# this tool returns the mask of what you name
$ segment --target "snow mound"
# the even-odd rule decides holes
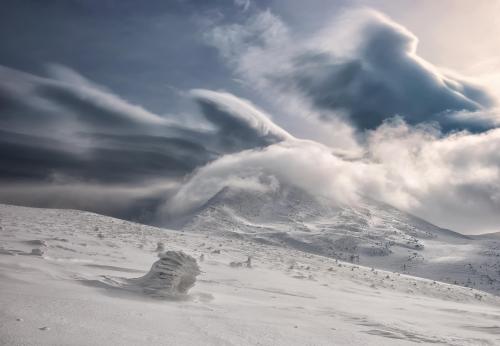
[[[197,260],[181,251],[167,251],[159,254],[160,259],[153,264],[149,272],[142,277],[130,281],[136,286],[141,287],[144,293],[154,296],[174,296],[185,295],[194,285],[196,281],[196,277],[201,273],[198,265]]]

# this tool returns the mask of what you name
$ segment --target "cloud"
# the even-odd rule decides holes
[[[228,93],[211,91],[209,90],[195,89],[190,92],[191,95],[198,104],[204,117],[217,128],[217,132],[215,136],[221,148],[230,148],[234,151],[240,151],[246,149],[265,146],[292,138],[291,135],[271,121],[268,115],[254,106],[248,101],[242,99]]]
[[[34,207],[67,209],[68,208],[88,211],[143,223],[150,223],[154,222],[156,210],[174,190],[178,184],[174,181],[164,180],[152,183],[135,185],[134,186],[117,184],[96,184],[76,182],[71,183],[51,184],[36,182],[8,183],[10,184],[0,183],[0,200],[4,203]]]
[[[251,5],[251,1],[249,0],[234,0],[234,4],[238,7],[240,7],[243,12],[246,12],[248,10]]]
[[[497,149],[500,144],[500,130],[496,129],[479,134],[457,133],[443,138],[436,128],[426,126],[411,127],[399,118],[385,123],[376,130],[369,131],[364,157],[358,158],[345,158],[334,153],[331,148],[313,141],[292,139],[277,143],[262,149],[253,149],[223,156],[196,170],[166,201],[161,214],[171,219],[191,212],[202,206],[227,186],[259,193],[273,192],[282,187],[291,186],[302,189],[312,195],[327,198],[335,205],[355,205],[366,197],[378,200],[415,214],[441,226],[468,233],[493,232],[500,222],[498,211],[500,207],[500,155]]]
[[[288,133],[269,120],[266,114],[247,101],[226,93],[203,90],[194,90],[188,94],[200,107],[205,121],[201,117],[196,128],[185,126],[180,118],[161,116],[131,103],[66,67],[52,64],[49,68],[49,77],[42,77],[0,66],[0,185],[17,185],[16,189],[10,189],[0,197],[1,201],[42,206],[61,206],[77,208],[83,206],[88,210],[98,211],[116,216],[128,215],[135,218],[131,206],[138,205],[138,190],[152,192],[148,187],[163,181],[177,181],[200,167],[222,155],[256,147],[263,147],[292,137]],[[95,203],[89,191],[102,190],[101,197],[109,189],[109,197],[102,203]],[[28,191],[33,191],[33,203],[29,203]],[[158,195],[155,191],[153,200],[157,200]],[[147,198],[143,192],[140,199]],[[114,198],[115,193],[122,197]]]
[[[483,113],[497,104],[485,89],[462,77],[442,71],[417,55],[418,40],[411,32],[379,13],[371,10],[352,10],[337,18],[328,26],[311,37],[303,38],[296,37],[279,18],[268,11],[255,13],[245,24],[233,24],[215,27],[207,35],[207,42],[215,46],[233,67],[238,75],[248,81],[251,86],[279,99],[279,94],[287,93],[291,97],[300,97],[306,106],[313,110],[315,115],[324,120],[343,119],[363,130],[375,128],[391,117],[402,116],[409,125],[430,122],[438,123],[445,132],[463,129],[479,132],[496,126],[500,119],[495,113],[488,117],[476,117],[476,113]],[[470,113],[466,122],[460,117],[454,116],[455,112]]]
[[[132,104],[66,67],[53,65],[49,69],[51,78],[39,77],[0,66],[0,95],[2,114],[0,121],[0,130],[3,134],[0,140],[1,162],[0,177],[7,179],[50,179],[54,176],[98,182],[124,182],[184,175],[222,154],[253,147],[261,147],[290,137],[290,135],[269,120],[266,115],[248,102],[228,94],[205,90],[194,90],[189,94],[198,103],[207,122],[194,129],[182,124],[182,120],[164,117]]]
[[[224,188],[230,186],[263,192],[275,190],[281,185],[289,185],[301,188],[315,196],[324,196],[335,202],[343,203],[356,200],[358,196],[356,191],[364,174],[365,165],[361,162],[347,162],[333,155],[328,147],[313,141],[292,139],[266,147],[262,149],[254,149],[224,156],[197,170],[192,176],[177,192],[168,202],[167,207],[168,213],[172,215],[189,213],[202,205]],[[347,165],[356,166],[356,169],[345,169]]]
[[[411,212],[442,226],[472,233],[494,230],[500,222],[500,174],[500,130],[489,128],[496,125],[495,103],[485,90],[464,78],[441,70],[416,55],[417,40],[410,32],[377,13],[362,11],[344,15],[313,37],[299,37],[269,10],[249,16],[248,22],[214,27],[206,38],[217,47],[244,83],[268,97],[280,112],[294,119],[304,118],[297,126],[313,124],[334,142],[331,146],[300,138],[295,131],[291,134],[273,121],[270,116],[249,101],[225,92],[197,89],[186,94],[200,107],[197,127],[188,126],[181,116],[161,115],[134,104],[72,70],[61,66],[50,66],[48,77],[38,76],[0,66],[0,201],[50,207],[72,207],[151,223],[158,208],[161,216],[173,216],[187,213],[203,204],[228,185],[260,192],[273,191],[287,185],[292,185],[338,204],[356,203],[360,198],[371,197]],[[244,12],[251,14],[255,7],[249,6]],[[466,128],[476,133],[455,131]]]
[[[379,166],[384,167],[385,192],[381,193],[381,198],[389,203],[417,214],[434,223],[466,233],[477,233],[496,230],[500,222],[498,211],[500,207],[500,156],[497,149],[500,144],[500,129],[493,129],[480,134],[473,134],[462,132],[442,137],[436,129],[411,127],[400,121],[387,123],[370,133],[367,149],[370,161]]]
[[[370,197],[414,213],[439,225],[472,233],[493,230],[500,222],[498,211],[500,207],[500,155],[500,130],[494,129],[477,134],[460,132],[445,136],[435,127],[427,125],[412,126],[400,118],[385,121],[376,129],[367,131],[360,145],[362,152],[355,155],[340,154],[338,150],[312,140],[299,139],[275,124],[267,114],[248,101],[227,93],[196,89],[187,94],[199,105],[204,120],[197,129],[186,127],[178,120],[169,120],[132,104],[70,70],[58,67],[50,79],[3,68],[0,86],[1,111],[0,124],[0,201],[36,206],[79,208],[150,223],[157,217],[182,215],[200,206],[228,185],[263,192],[291,185],[339,204],[357,203],[360,198]]]
[[[60,106],[69,110],[76,116],[83,121],[97,127],[104,127],[125,130],[135,126],[149,126],[153,127],[160,126],[169,125],[169,120],[156,114],[152,113],[137,105],[133,105],[97,84],[93,83],[69,68],[59,65],[49,65],[50,76],[54,78],[48,82],[39,84],[36,91],[38,95],[52,101]]]
[[[3,101],[0,125],[2,136],[0,140],[1,161],[0,177],[7,180],[51,180],[55,177],[98,182],[117,182],[136,181],[141,179],[183,175],[214,158],[215,154],[204,148],[203,143],[191,140],[188,135],[189,131],[162,117],[130,103],[88,81],[75,72],[57,66],[58,79],[44,78],[1,67],[0,97]],[[195,130],[201,139],[203,133]]]

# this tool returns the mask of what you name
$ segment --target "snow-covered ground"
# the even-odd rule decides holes
[[[494,295],[473,289],[347,263],[290,248],[280,247],[232,236],[168,230],[141,225],[81,211],[36,209],[0,204],[0,345],[319,345],[412,345],[416,343],[456,345],[500,345],[500,299]],[[144,275],[158,259],[155,251],[158,242],[163,242],[166,250],[181,250],[197,259],[202,273],[186,298],[162,299],[129,290],[117,283]],[[246,267],[247,257],[251,255],[251,268]],[[230,265],[231,262],[243,262],[242,266]]]

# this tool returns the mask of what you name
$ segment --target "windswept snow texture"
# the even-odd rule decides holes
[[[477,290],[370,268],[296,250],[215,234],[176,231],[151,227],[80,211],[30,208],[0,205],[0,345],[321,345],[401,345],[430,344],[459,345],[499,345],[500,297]],[[196,283],[184,299],[153,299],[142,292],[129,289],[132,282],[148,268],[157,256],[155,251],[160,241],[168,251],[182,252],[199,260],[200,274]],[[150,273],[138,280],[149,285],[160,271],[157,264]],[[251,257],[251,267],[230,265],[245,262]],[[40,249],[41,255],[31,256],[32,249]],[[301,218],[313,212],[304,210]],[[195,264],[186,257],[183,261]],[[447,237],[456,239],[451,232]]]
[[[303,251],[354,263],[484,290],[496,294],[500,293],[500,239],[472,238],[431,224],[421,219],[382,203],[367,199],[354,206],[334,207],[330,202],[313,196],[297,188],[283,186],[272,192],[262,192],[233,188],[224,188],[207,203],[183,226],[182,230],[230,236]]]

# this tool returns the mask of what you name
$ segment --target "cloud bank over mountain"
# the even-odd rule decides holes
[[[383,201],[402,209],[408,210],[433,222],[453,229],[475,231],[493,229],[500,221],[497,211],[500,206],[500,187],[497,182],[500,177],[500,156],[497,149],[500,144],[500,130],[496,129],[480,134],[459,133],[444,137],[434,128],[413,128],[399,119],[385,124],[368,134],[365,155],[358,159],[347,159],[334,154],[330,148],[314,141],[295,139],[275,144],[259,150],[250,150],[224,156],[197,170],[171,197],[164,208],[165,213],[185,214],[201,206],[227,186],[253,190],[260,193],[276,191],[281,185],[298,187],[316,196],[325,197],[338,204],[354,204],[361,198],[367,197]]]
[[[196,169],[224,154],[236,152],[246,149],[263,147],[293,137],[269,120],[267,116],[249,102],[227,93],[198,89],[187,94],[200,106],[199,126],[195,128],[183,124],[183,119],[158,115],[125,100],[64,66],[52,65],[48,67],[49,77],[42,77],[0,66],[0,133],[0,199],[5,202],[52,207],[69,207],[90,210],[127,218],[152,218],[158,205],[168,196],[170,190]]]
[[[256,92],[283,115],[295,119],[311,117],[323,131],[338,139],[339,145],[327,143],[319,138],[304,138],[284,129],[271,115],[250,101],[223,90],[193,89],[179,93],[179,97],[190,101],[189,119],[182,114],[159,114],[129,101],[66,66],[50,65],[46,77],[0,66],[0,201],[40,206],[78,208],[146,222],[156,222],[189,213],[208,201],[227,185],[262,192],[277,190],[284,185],[294,185],[316,196],[323,196],[338,204],[356,203],[360,198],[374,198],[411,212],[441,226],[471,233],[494,230],[500,222],[500,129],[495,128],[498,121],[497,102],[485,89],[462,77],[445,72],[417,56],[417,38],[403,27],[374,11],[358,10],[344,14],[311,37],[300,37],[271,11],[257,11],[244,1],[239,5],[245,14],[243,22],[210,21],[203,40],[218,49],[224,62],[244,86]]]

